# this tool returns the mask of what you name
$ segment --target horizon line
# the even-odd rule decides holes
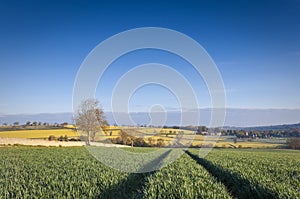
[[[250,110],[289,110],[293,111],[294,110],[299,110],[300,112],[300,107],[294,108],[287,108],[283,107],[277,108],[279,107],[267,108],[258,107],[260,108],[239,107],[227,107],[224,109],[231,109]],[[48,114],[72,114],[75,112],[73,111],[66,112],[64,111],[62,112],[47,112],[29,113],[0,113],[0,117],[6,115],[31,115]],[[184,109],[183,112],[188,111],[198,110],[205,109],[222,109],[224,108],[219,108],[203,107],[199,107],[201,108],[189,109]],[[131,111],[127,112],[119,111],[113,111],[116,113],[149,113],[149,111]],[[176,110],[157,111],[152,111],[155,112],[179,112],[182,110],[178,109]],[[104,109],[104,112],[112,112],[110,113],[114,112],[110,110],[109,111],[105,111]]]

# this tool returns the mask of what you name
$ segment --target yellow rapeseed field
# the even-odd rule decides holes
[[[62,129],[40,130],[36,129],[38,130],[24,130],[8,131],[4,131],[0,132],[0,137],[7,138],[41,138],[39,139],[47,138],[51,135],[53,135],[56,137],[64,136],[66,135],[69,137],[78,137],[78,133],[71,129]]]

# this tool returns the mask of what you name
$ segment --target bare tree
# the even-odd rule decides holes
[[[101,130],[100,126],[104,126],[108,125],[102,108],[99,108],[99,101],[95,99],[89,99],[82,101],[74,117],[74,120],[78,129],[86,135],[86,145],[90,145],[91,140],[94,140],[96,133],[100,131]]]

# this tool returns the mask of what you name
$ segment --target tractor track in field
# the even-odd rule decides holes
[[[193,159],[200,165],[204,167],[209,173],[226,187],[228,192],[235,198],[242,199],[254,199],[277,198],[274,194],[276,194],[275,193],[262,187],[258,184],[255,185],[256,189],[255,190],[251,189],[251,183],[248,179],[243,178],[237,174],[229,172],[207,160],[196,155],[188,151],[185,151],[186,155],[187,154]]]

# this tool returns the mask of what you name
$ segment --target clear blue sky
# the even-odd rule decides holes
[[[227,107],[266,108],[300,108],[300,4],[299,0],[287,1],[128,1],[106,1],[102,2],[78,1],[12,1],[0,2],[0,65],[1,69],[0,78],[0,114],[71,112],[73,84],[78,70],[83,60],[92,49],[102,41],[119,32],[134,28],[151,26],[168,28],[176,30],[188,35],[200,43],[212,57],[220,70],[227,92]],[[210,100],[202,80],[195,76],[192,69],[188,69],[188,64],[171,54],[154,50],[150,50],[129,54],[117,60],[104,77],[96,95],[102,103],[105,110],[110,110],[110,100],[109,95],[114,84],[120,76],[130,68],[143,63],[154,62],[168,64],[184,74],[193,84],[201,103],[200,107],[209,107]],[[132,107],[133,111],[145,110],[150,103],[161,103],[171,107],[176,107],[176,101],[170,93],[156,86],[148,86],[143,88],[133,96]]]

